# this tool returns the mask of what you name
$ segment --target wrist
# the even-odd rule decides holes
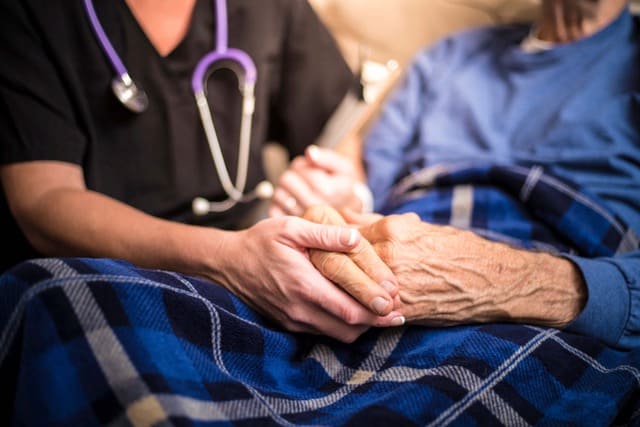
[[[190,254],[194,268],[193,274],[200,276],[224,286],[228,288],[231,281],[227,269],[234,264],[234,260],[230,257],[236,242],[234,242],[237,232],[223,230],[206,227],[196,227],[196,238]]]
[[[526,291],[519,317],[532,323],[552,327],[561,328],[572,322],[580,314],[586,302],[587,293],[583,278],[577,267],[570,260],[546,253],[530,252],[529,272],[525,275],[528,281],[522,285]]]

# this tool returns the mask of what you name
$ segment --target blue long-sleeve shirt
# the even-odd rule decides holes
[[[364,153],[370,187],[375,195],[376,208],[382,208],[393,184],[411,172],[433,165],[464,162],[500,164],[539,165],[554,175],[574,182],[606,202],[608,208],[640,235],[640,21],[625,10],[614,22],[594,35],[574,43],[558,46],[550,50],[527,54],[521,47],[521,43],[531,29],[524,25],[474,29],[446,38],[417,55],[402,83],[387,102],[379,119],[367,137]],[[620,256],[592,259],[568,255],[582,271],[588,290],[588,302],[581,314],[567,329],[598,337],[610,344],[627,348],[640,346],[640,251]]]

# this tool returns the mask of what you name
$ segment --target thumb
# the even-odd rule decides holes
[[[287,238],[298,247],[317,249],[328,251],[347,252],[354,248],[359,244],[362,237],[359,231],[353,227],[337,225],[318,224],[301,218],[295,218],[295,226],[289,228]]]
[[[340,154],[333,150],[320,147],[316,145],[311,145],[306,149],[305,154],[306,159],[317,167],[325,170],[330,173],[335,173],[352,174],[353,166],[349,160]]]

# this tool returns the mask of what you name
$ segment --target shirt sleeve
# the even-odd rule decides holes
[[[588,299],[586,305],[581,313],[566,329],[570,331],[599,338],[611,346],[627,349],[633,349],[640,348],[640,250],[625,255],[609,258],[588,259],[572,256],[568,256],[580,269],[584,278],[588,292]]]
[[[391,189],[397,180],[408,174],[408,169],[415,159],[411,158],[421,147],[415,143],[420,131],[420,120],[425,111],[430,89],[429,81],[441,79],[449,65],[448,56],[452,51],[452,38],[446,38],[417,54],[397,86],[385,101],[377,118],[365,138],[363,158],[369,186],[374,194],[374,209],[378,211],[383,207]]]
[[[379,116],[365,139],[364,154],[364,163],[367,174],[368,184],[374,196],[374,210],[380,210],[387,198],[390,190],[397,179],[404,175],[403,168],[405,164],[404,153],[411,143],[416,130],[420,112],[421,100],[426,89],[424,85],[423,71],[416,63],[407,72],[400,84],[393,92],[383,107]]]
[[[281,86],[278,91],[272,108],[270,138],[287,147],[292,157],[303,153],[304,149],[316,140],[331,115],[350,90],[355,87],[355,75],[349,68],[334,38],[313,10],[307,1],[292,1],[283,57]]]
[[[0,136],[3,148],[0,152],[0,164],[34,160],[55,160],[81,163],[85,143],[84,137],[77,126],[68,90],[62,78],[64,65],[49,47],[56,35],[52,35],[50,40],[43,40],[44,29],[37,26],[26,10],[25,2],[4,0],[0,4],[0,105]]]

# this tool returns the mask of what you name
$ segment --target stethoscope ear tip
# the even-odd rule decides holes
[[[255,191],[256,196],[261,199],[264,200],[270,199],[274,193],[274,187],[271,182],[264,180],[266,181],[262,181],[256,186]]]
[[[210,213],[210,202],[206,199],[202,197],[195,197],[192,202],[192,210],[195,215],[202,216]]]

